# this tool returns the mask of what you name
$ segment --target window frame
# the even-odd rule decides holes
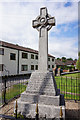
[[[33,65],[31,65],[31,70],[33,70],[35,70],[34,67],[34,65]],[[33,66],[33,69],[32,68],[32,66]]]
[[[55,65],[52,65],[52,68],[55,68],[53,66]]]
[[[49,66],[51,65],[48,65],[48,70],[50,67]]]
[[[0,55],[4,55],[4,48],[0,48]]]
[[[38,65],[35,65],[35,70],[37,70],[38,70]],[[37,69],[36,69],[36,68],[37,68]]]
[[[16,54],[16,53],[10,53],[10,60],[16,60]],[[14,59],[11,58],[11,54],[13,54],[15,57]]]
[[[31,54],[31,59],[34,59],[34,54]]]
[[[38,55],[35,55],[35,59],[38,60]]]
[[[52,58],[52,62],[54,62],[54,58]]]
[[[28,53],[22,52],[22,59],[28,59]],[[24,56],[25,54],[26,56],[27,57]]]
[[[28,65],[22,65],[21,65],[21,71],[22,71],[28,71]],[[22,68],[26,66],[27,69],[25,70],[25,68]]]
[[[4,71],[3,67],[4,65],[5,64],[0,64],[1,66],[0,72]]]
[[[48,61],[50,61],[50,57],[48,57]]]

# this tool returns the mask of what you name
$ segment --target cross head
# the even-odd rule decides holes
[[[39,32],[42,27],[47,28],[47,30],[49,30],[53,27],[51,26],[55,26],[55,21],[54,17],[50,17],[52,16],[48,14],[47,9],[48,8],[44,7],[40,9],[40,14],[36,19],[32,21],[32,25],[34,29],[35,27]]]

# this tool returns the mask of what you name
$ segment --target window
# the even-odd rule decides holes
[[[54,62],[54,58],[52,58],[53,63]]]
[[[27,71],[28,69],[28,65],[22,65],[21,70],[23,71]]]
[[[50,65],[48,65],[48,68],[50,68]]]
[[[35,58],[36,59],[38,60],[38,55],[36,55]]]
[[[10,60],[16,60],[16,54],[14,53],[10,53]]]
[[[48,58],[48,61],[50,61],[50,58]]]
[[[34,59],[34,55],[32,53],[31,55],[31,59]]]
[[[38,65],[35,65],[35,70],[38,70]]]
[[[31,65],[31,70],[34,70],[34,65]]]
[[[22,53],[22,58],[28,59],[28,53]]]
[[[0,64],[0,71],[3,71],[3,64]]]
[[[52,68],[54,68],[54,65],[52,65]]]
[[[2,48],[0,48],[0,55],[4,55],[4,49]]]

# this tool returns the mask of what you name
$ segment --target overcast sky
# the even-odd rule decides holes
[[[32,20],[34,20],[40,13],[40,8],[43,7],[47,7],[48,11],[48,13],[52,16],[54,16],[56,21],[56,25],[52,27],[53,28],[49,31],[48,38],[49,45],[47,46],[49,47],[48,50],[50,54],[56,57],[60,57],[64,56],[68,58],[72,57],[74,59],[78,57],[78,18],[78,0],[69,0],[70,1],[66,0],[63,2],[65,0],[60,0],[61,2],[58,2],[58,0],[54,0],[55,2],[50,1],[52,0],[38,0],[34,2],[31,2],[31,0],[17,0],[17,3],[16,0],[0,0],[0,38],[1,40],[15,44],[21,45],[22,46],[27,47],[38,50],[39,34],[37,30],[33,28],[32,27]],[[23,2],[20,2],[21,1]]]

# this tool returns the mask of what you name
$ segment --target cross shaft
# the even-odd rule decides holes
[[[47,9],[48,8],[44,7],[40,9],[40,14],[36,19],[32,21],[32,25],[34,29],[35,27],[39,32],[39,55],[38,66],[38,70],[41,71],[47,71],[48,69],[48,29],[49,31],[52,27],[53,26],[55,25],[55,21],[54,17],[50,17],[52,16],[48,14]]]

